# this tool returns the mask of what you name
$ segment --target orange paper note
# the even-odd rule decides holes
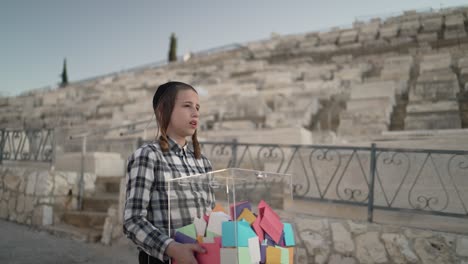
[[[290,247],[288,248],[289,252],[289,264],[293,264],[294,262],[294,248],[292,247]]]
[[[266,250],[266,264],[281,264],[281,250],[282,249],[269,246],[268,246]]]
[[[238,218],[237,220],[240,221],[241,219],[245,219],[251,226],[253,222],[254,222],[256,218],[254,214],[247,208],[244,208],[242,212]]]

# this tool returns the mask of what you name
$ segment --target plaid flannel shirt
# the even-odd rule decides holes
[[[186,146],[182,148],[169,137],[169,152],[162,152],[159,143],[147,144],[136,150],[128,159],[127,174],[126,200],[124,212],[124,232],[141,250],[163,261],[167,261],[169,257],[165,253],[166,247],[174,240],[168,235],[169,224],[168,198],[170,198],[171,206],[170,214],[171,220],[171,230],[193,223],[194,216],[201,217],[214,207],[214,194],[210,186],[199,187],[199,186],[171,184],[170,191],[168,189],[168,180],[185,176],[209,172],[213,169],[207,157],[196,159],[193,151]]]

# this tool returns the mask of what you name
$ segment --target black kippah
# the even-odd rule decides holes
[[[171,85],[171,83],[169,82],[164,84],[163,84],[159,86],[153,98],[153,109],[156,109],[160,100],[163,95]]]
[[[154,110],[157,108],[160,101],[162,97],[163,97],[167,90],[171,89],[175,89],[178,87],[189,87],[193,89],[195,89],[193,87],[185,83],[181,82],[173,81],[169,81],[171,82],[168,82],[159,86],[153,98],[153,108]]]

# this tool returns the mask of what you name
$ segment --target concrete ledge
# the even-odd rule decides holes
[[[90,152],[85,155],[84,166],[84,173],[91,173],[95,174],[99,177],[118,176],[124,176],[125,172],[125,161],[119,153],[105,152]],[[81,172],[81,153],[75,152],[70,153],[66,153],[56,156],[55,169],[57,170],[66,171],[70,171]]]

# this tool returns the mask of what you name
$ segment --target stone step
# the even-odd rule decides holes
[[[97,194],[92,197],[87,197],[83,198],[83,202],[82,206],[84,211],[86,211],[107,212],[108,208],[113,205],[114,205],[118,206],[119,200],[119,194],[117,193],[101,193]]]
[[[95,182],[96,190],[97,193],[117,193],[117,195],[120,191],[120,182],[123,177],[119,176],[115,176],[109,177],[110,176],[106,177],[97,177]]]
[[[69,211],[63,213],[62,219],[63,223],[75,226],[81,228],[94,228],[98,229],[103,227],[105,220],[107,216],[107,212],[84,211]]]
[[[84,242],[96,242],[100,241],[102,234],[102,228],[81,228],[71,225],[69,225],[62,223],[54,225],[45,227],[46,231],[55,236],[69,238],[77,241]]]

